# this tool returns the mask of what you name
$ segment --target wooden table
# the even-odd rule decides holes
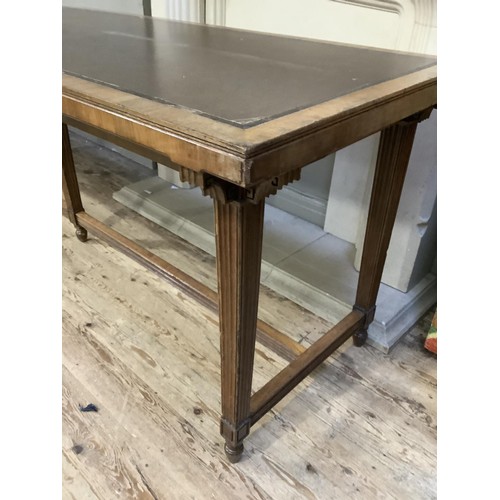
[[[75,226],[78,239],[85,241],[89,231],[111,243],[193,295],[209,307],[219,309],[221,344],[221,433],[225,439],[225,452],[231,461],[238,462],[243,450],[243,441],[257,421],[351,336],[358,347],[366,341],[368,324],[373,320],[377,294],[417,124],[429,116],[436,103],[436,58],[360,47],[263,34],[240,30],[65,8],[63,12],[63,188],[67,214]],[[382,131],[372,192],[356,299],[351,312],[303,353],[290,353],[285,335],[257,319],[265,198],[299,178],[302,167],[378,131]],[[199,187],[213,199],[215,210],[218,294],[84,212],[74,167],[67,125],[74,126],[156,161],[176,164],[182,180]],[[264,343],[293,358],[288,366],[252,395],[252,373],[257,333]]]

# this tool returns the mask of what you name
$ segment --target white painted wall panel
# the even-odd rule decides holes
[[[325,40],[374,46],[385,48],[392,47],[396,44],[398,34],[399,16],[393,12],[365,8],[360,6],[340,3],[329,0],[252,0],[251,2],[243,0],[226,0],[226,26]]]
[[[62,5],[66,7],[82,8],[127,14],[143,15],[143,5],[142,0],[62,0]]]

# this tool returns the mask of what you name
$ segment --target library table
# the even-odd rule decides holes
[[[75,226],[78,239],[85,241],[89,231],[101,237],[190,293],[209,307],[219,310],[221,361],[221,431],[227,456],[233,463],[241,459],[243,441],[257,421],[351,336],[358,347],[366,341],[368,327],[374,316],[376,299],[417,123],[429,116],[436,103],[436,58],[357,46],[256,33],[248,31],[109,13],[63,8],[62,145],[63,189],[67,214]],[[265,199],[285,185],[299,179],[301,167],[379,131],[381,136],[356,297],[352,311],[308,349],[294,350],[286,336],[257,318]],[[82,206],[68,134],[69,124],[158,162],[177,166],[181,180],[197,186],[214,200],[215,211],[218,294],[165,261],[87,214]],[[251,393],[256,336],[289,358],[289,365],[256,392]]]

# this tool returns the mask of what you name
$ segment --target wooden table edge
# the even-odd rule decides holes
[[[199,114],[194,111],[146,99],[107,86],[69,75],[63,75],[63,116],[68,124],[77,126],[148,157],[154,155],[167,158],[174,163],[197,172],[204,172],[217,176],[244,187],[248,187],[303,166],[372,134],[414,113],[435,105],[437,98],[437,65],[433,66],[276,118],[264,123],[244,129]],[[311,144],[307,149],[305,143]]]

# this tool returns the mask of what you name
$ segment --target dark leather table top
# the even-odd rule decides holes
[[[436,64],[435,58],[332,43],[269,35],[248,31],[93,11],[63,8],[62,62],[65,73],[107,85],[135,95],[189,109],[201,114],[240,127],[251,126],[389,80],[399,77]]]

